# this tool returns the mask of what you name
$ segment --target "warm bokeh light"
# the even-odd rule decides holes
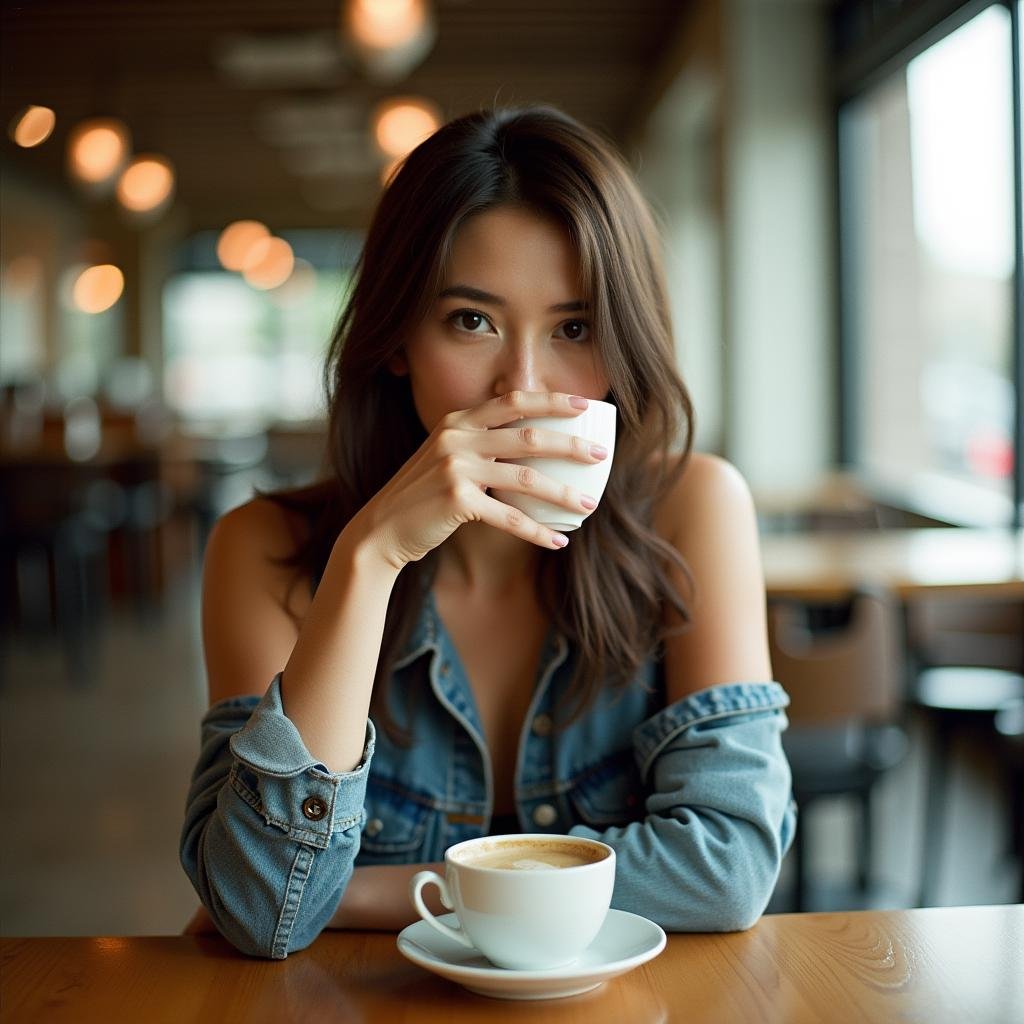
[[[385,49],[401,47],[407,44],[423,30],[427,17],[425,0],[349,0],[346,20],[349,31],[357,44],[374,49]]]
[[[128,158],[130,147],[130,140],[127,128],[122,122],[114,119],[94,119],[77,124],[68,138],[68,160],[70,173],[81,181],[93,185],[105,183],[111,179],[121,170]]]
[[[404,97],[386,101],[377,108],[374,115],[374,136],[382,152],[391,157],[402,158],[440,127],[441,117],[437,107],[429,101],[418,97]]]
[[[294,259],[292,248],[284,239],[277,237],[268,237],[256,241],[251,247],[242,270],[244,278],[251,286],[265,290],[274,288],[284,283],[293,271]]]
[[[122,205],[130,211],[141,213],[157,209],[168,201],[174,190],[175,178],[173,167],[166,158],[152,153],[135,157],[120,177],[117,187],[117,196]]]
[[[230,224],[221,232],[217,244],[217,256],[224,268],[233,271],[241,271],[246,263],[249,252],[253,245],[269,237],[269,229],[263,224],[254,220],[240,220]]]
[[[74,283],[72,293],[74,305],[83,312],[94,314],[107,310],[117,302],[123,292],[124,286],[124,278],[120,269],[112,264],[102,264],[89,267],[80,273]]]
[[[29,149],[40,144],[48,138],[54,129],[56,120],[55,113],[52,109],[44,106],[30,105],[21,112],[11,123],[9,130],[9,136],[18,145]]]

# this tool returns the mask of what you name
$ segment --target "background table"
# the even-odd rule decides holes
[[[1024,599],[1024,531],[954,528],[927,528],[764,535],[761,540],[762,557],[769,596],[813,600],[841,599],[860,583],[883,587],[904,599],[940,593],[990,598]]]
[[[2,1019],[13,1022],[214,1021],[275,1022],[337,1020],[347,1024],[510,1021],[639,1024],[722,1022],[797,1022],[910,1021],[1003,1024],[1024,1021],[1024,906],[766,916],[748,933],[671,935],[666,950],[653,961],[580,997],[521,1004],[476,996],[409,963],[398,953],[393,933],[324,932],[311,947],[280,962],[242,957],[218,937],[62,938],[7,939],[2,942]]]

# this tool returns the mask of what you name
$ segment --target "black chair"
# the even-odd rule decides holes
[[[1017,859],[1020,876],[1017,902],[1024,903],[1024,699],[1012,701],[1001,708],[995,715],[994,724],[998,739],[998,753],[1003,766],[1010,816],[1011,853]]]
[[[863,589],[825,616],[823,608],[776,600],[769,604],[769,638],[774,676],[787,690],[792,701],[788,710],[791,726],[782,738],[793,774],[793,790],[802,818],[793,846],[795,877],[794,910],[811,909],[807,871],[808,816],[817,802],[826,797],[845,796],[855,799],[860,807],[860,831],[857,853],[857,899],[864,902],[871,888],[872,825],[871,793],[878,779],[902,760],[909,744],[899,721],[902,710],[902,667],[898,612],[887,595]]]
[[[0,585],[3,591],[2,626],[12,631],[16,626],[34,635],[55,628],[61,640],[69,678],[75,683],[90,683],[95,673],[100,625],[108,603],[107,554],[109,533],[120,524],[123,513],[123,493],[94,466],[60,462],[10,463],[0,468]]]
[[[909,613],[910,642],[918,660],[913,679],[911,703],[929,724],[930,750],[919,904],[926,907],[935,903],[947,822],[949,769],[957,736],[974,737],[986,748],[995,741],[995,718],[1001,709],[1024,698],[1024,658],[1024,603],[935,599],[913,605]]]

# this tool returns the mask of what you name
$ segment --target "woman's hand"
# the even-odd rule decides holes
[[[544,548],[564,547],[559,534],[485,492],[490,488],[521,492],[576,511],[585,509],[579,491],[559,484],[533,469],[496,460],[544,457],[573,459],[590,465],[604,457],[591,454],[591,442],[577,436],[531,428],[515,428],[515,422],[524,418],[579,415],[587,400],[560,393],[514,391],[467,410],[450,413],[442,419],[417,451],[354,518],[386,559],[397,570],[422,558],[449,537],[459,526],[472,521],[483,522]]]

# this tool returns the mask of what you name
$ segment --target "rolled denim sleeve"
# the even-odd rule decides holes
[[[349,881],[359,845],[367,778],[376,736],[370,721],[360,766],[350,772],[332,773],[309,753],[293,723],[284,715],[278,675],[261,700],[253,696],[230,698],[212,706],[202,720],[200,753],[188,793],[180,845],[180,860],[201,901],[224,936],[243,953],[279,959],[310,944],[330,920]]]
[[[783,857],[792,841],[796,825],[790,771],[781,743],[788,697],[778,682],[725,684],[689,695],[636,726],[633,736],[635,756],[647,789],[644,820],[600,832],[585,826],[574,826],[570,832],[601,840],[616,849],[617,867],[612,906],[651,918],[670,931],[732,931],[750,928],[763,913],[776,883]]]

